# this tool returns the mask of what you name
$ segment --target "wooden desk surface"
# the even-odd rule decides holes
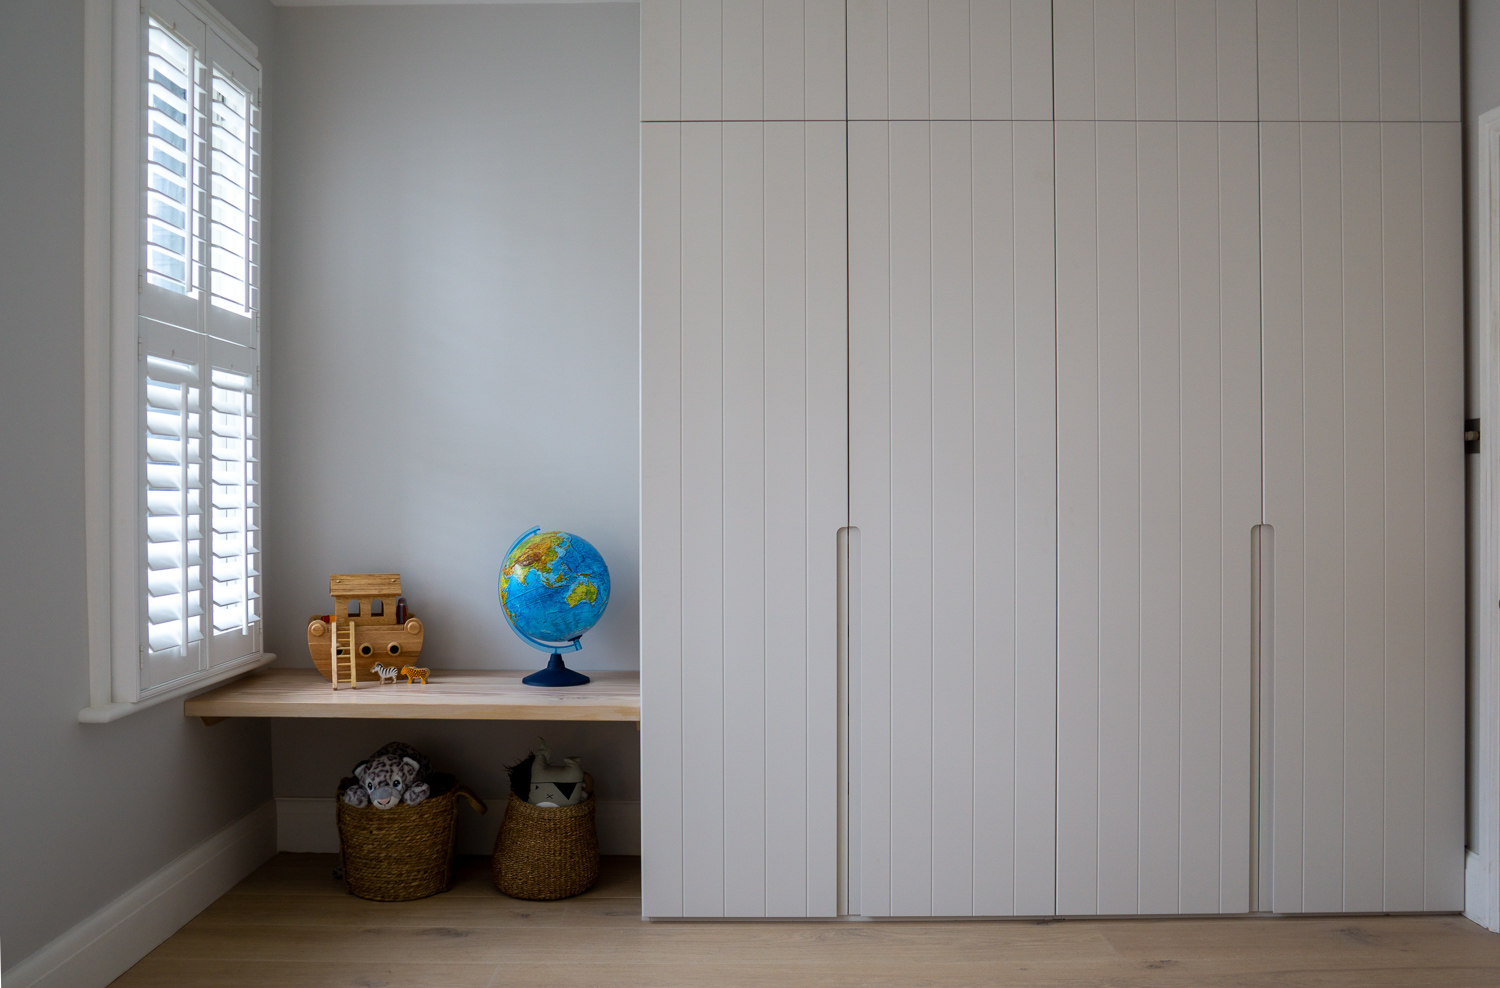
[[[521,680],[530,671],[433,670],[430,684],[407,685],[404,679],[395,685],[362,684],[357,690],[345,686],[337,690],[314,669],[265,669],[184,701],[184,715],[209,719],[256,717],[435,719],[576,721],[640,721],[640,686],[638,672],[584,670],[593,680],[586,685],[567,688],[541,688],[522,685]]]

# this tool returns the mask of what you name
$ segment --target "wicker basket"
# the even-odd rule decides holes
[[[487,807],[471,790],[455,783],[451,776],[431,775],[426,779],[434,792],[416,806],[401,805],[387,810],[351,806],[342,800],[343,789],[355,781],[349,778],[340,787],[337,802],[337,814],[343,875],[349,892],[362,898],[379,901],[403,901],[427,897],[447,890],[450,880],[459,797],[465,798],[478,813],[485,814]]]
[[[599,876],[600,860],[595,822],[595,799],[591,796],[576,805],[563,807],[538,807],[520,799],[512,792],[497,838],[493,858],[493,869],[496,886],[503,893],[514,898],[530,900],[553,900],[580,894],[593,886]]]

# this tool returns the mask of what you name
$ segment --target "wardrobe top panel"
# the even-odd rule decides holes
[[[1459,0],[1260,0],[1258,14],[1260,119],[1295,121],[1458,121],[1460,117],[1460,39]]]
[[[641,121],[844,120],[845,114],[845,0],[641,0]]]
[[[850,120],[1046,120],[1052,118],[1052,3],[1048,0],[848,0],[848,102]]]
[[[642,121],[831,120],[1455,121],[1459,119],[1459,0],[642,0]]]
[[[1055,112],[1058,120],[1299,121],[1454,121],[1459,117],[1459,0],[1055,0]]]

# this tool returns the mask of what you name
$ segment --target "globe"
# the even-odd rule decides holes
[[[523,680],[532,685],[580,685],[589,679],[564,668],[559,653],[581,649],[581,637],[597,623],[607,607],[611,586],[608,568],[600,554],[589,542],[571,533],[534,528],[520,537],[507,553],[499,575],[498,592],[503,611],[516,634],[531,647],[554,653],[549,669],[568,673],[568,683],[540,672]]]

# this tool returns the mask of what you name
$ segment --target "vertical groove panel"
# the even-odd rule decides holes
[[[642,722],[642,905],[645,916],[683,915],[683,824],[684,780],[682,772],[681,518],[681,241],[681,125],[649,124],[642,126],[642,359],[641,584]]]
[[[1269,897],[1272,912],[1297,912],[1303,908],[1302,837],[1303,816],[1304,636],[1304,398],[1305,392],[1304,359],[1302,159],[1301,127],[1294,123],[1268,123],[1260,125],[1261,185],[1265,518],[1274,525],[1273,590],[1275,597],[1271,666],[1262,673],[1271,677],[1272,700],[1269,713],[1273,767],[1270,786],[1262,791],[1262,799],[1271,801],[1271,831],[1260,835],[1261,853],[1272,856],[1272,885],[1261,894]]]
[[[723,25],[721,0],[688,0],[681,7],[681,86],[680,105],[683,120],[716,121],[723,119]]]
[[[1011,915],[1016,911],[1017,857],[1016,795],[1018,782],[1011,746],[1017,731],[1018,571],[1016,491],[1017,480],[1017,287],[1018,219],[1012,202],[1017,181],[1016,138],[1010,125],[999,123],[972,124],[973,328],[972,566],[983,565],[990,589],[979,599],[979,570],[971,570],[973,666],[973,756],[970,781],[973,803],[973,912],[980,915]]]
[[[1425,537],[1424,744],[1424,909],[1457,911],[1464,903],[1464,594],[1464,471],[1462,445],[1456,438],[1463,421],[1462,218],[1460,126],[1454,122],[1422,125],[1423,288]]]
[[[800,915],[805,908],[807,821],[800,809],[807,806],[805,794],[794,797],[799,807],[787,806],[787,773],[809,756],[806,715],[808,665],[818,659],[808,648],[808,634],[818,615],[809,612],[808,574],[802,560],[818,549],[810,539],[808,509],[815,491],[808,473],[808,364],[807,270],[805,156],[803,125],[766,124],[765,181],[765,398],[762,410],[767,438],[775,438],[765,446],[765,512],[763,533],[765,610],[757,615],[765,627],[765,761],[759,768],[766,775],[767,802],[756,810],[766,818],[767,911],[770,916]]]
[[[1386,573],[1384,418],[1382,414],[1384,377],[1384,315],[1382,303],[1381,127],[1376,123],[1355,123],[1342,126],[1343,255],[1344,475],[1345,663],[1343,687],[1344,719],[1344,908],[1365,912],[1383,909],[1384,765],[1386,644],[1382,617]]]
[[[682,0],[642,0],[640,16],[641,30],[641,85],[640,106],[641,120],[677,121],[681,115],[681,16]]]
[[[1259,516],[1258,168],[1254,124],[1103,122],[1059,125],[1059,732],[1058,908],[1062,913],[1239,912],[1249,909],[1249,538]]]
[[[801,216],[800,188],[768,187],[763,124],[747,123],[723,126],[723,306],[722,425],[723,447],[723,695],[724,775],[733,782],[724,786],[724,910],[728,916],[767,915],[768,832],[765,812],[769,766],[775,764],[768,743],[768,654],[800,666],[806,660],[798,648],[787,655],[782,642],[769,640],[764,618],[768,605],[766,557],[771,555],[768,494],[773,482],[767,460],[768,409],[779,396],[766,394],[776,380],[768,366],[768,333],[766,247],[769,208],[789,206]],[[793,583],[794,598],[776,610],[796,626],[802,617],[803,586]],[[800,319],[790,327],[800,336]]]
[[[1215,912],[1219,907],[1219,856],[1221,848],[1220,792],[1225,781],[1220,772],[1222,669],[1223,578],[1221,552],[1224,449],[1222,442],[1219,210],[1217,127],[1200,124],[1178,127],[1179,185],[1181,360],[1182,607],[1180,853],[1180,912]]]
[[[805,916],[834,916],[838,910],[839,840],[837,787],[827,784],[839,777],[839,704],[837,603],[839,584],[836,550],[838,530],[849,524],[848,333],[847,164],[845,123],[774,124],[770,133],[794,142],[799,133],[803,136],[805,213],[805,415],[807,496],[804,560],[808,591],[804,606],[806,630],[805,705],[802,713],[805,730]],[[785,907],[772,899],[775,914],[792,915],[795,883],[774,883],[773,896],[788,896]],[[768,571],[782,560],[768,556]],[[797,160],[789,157],[787,167],[796,168]]]
[[[705,123],[682,127],[682,497],[683,777],[694,782],[690,798],[684,799],[684,906],[687,916],[723,916],[725,908],[724,753],[724,673],[723,336],[723,124]]]
[[[762,0],[721,0],[722,62],[721,67],[723,120],[758,120],[763,118],[764,98],[764,51],[763,28],[765,18]]]
[[[1462,894],[1460,764],[1461,651],[1462,484],[1456,241],[1456,125],[1405,123],[1265,125],[1262,132],[1266,241],[1267,520],[1276,530],[1273,777],[1272,908],[1281,911],[1369,911],[1456,908]],[[1294,272],[1275,248],[1300,239],[1301,269]]]
[[[826,780],[837,775],[837,531],[847,523],[845,160],[842,122],[646,124],[643,143],[643,290],[643,579],[643,686],[653,718],[643,726],[643,751],[651,754],[643,787],[650,916],[831,916],[837,910],[837,789]]]
[[[860,900],[850,906],[863,915],[891,916],[892,818],[892,664],[890,590],[896,572],[892,570],[891,345],[890,166],[890,125],[882,122],[849,123],[850,524],[860,529],[860,574],[861,625],[858,631],[858,733],[851,739],[860,767],[858,821],[860,858],[852,866],[859,872]]]
[[[1015,265],[1012,277],[1015,299],[1013,432],[1016,451],[1014,505],[1015,573],[1015,731],[1003,759],[1013,763],[1015,783],[1013,798],[1015,875],[1014,915],[1047,915],[1056,911],[1056,749],[1057,671],[1056,323],[1054,205],[1054,125],[1028,122],[1014,124],[1014,175],[1010,198],[1015,218]],[[1004,279],[1003,267],[991,276]]]
[[[985,713],[975,708],[976,643],[974,624],[977,599],[975,533],[975,434],[973,209],[970,123],[963,121],[930,123],[931,201],[931,341],[932,585],[932,725],[929,772],[935,797],[928,808],[932,816],[932,913],[936,915],[972,915],[974,910],[974,789],[991,781],[975,777],[975,718]]]
[[[1140,501],[1141,371],[1139,308],[1139,246],[1137,160],[1137,124],[1126,122],[1098,123],[1098,282],[1099,300],[1098,361],[1099,597],[1099,740],[1098,744],[1099,852],[1099,912],[1123,914],[1139,911],[1139,813],[1141,654],[1141,505]]]
[[[1178,126],[1171,123],[1138,124],[1140,400],[1140,713],[1139,772],[1140,776],[1138,912],[1149,913],[1177,912],[1180,863],[1179,833],[1182,648],[1182,470],[1179,429],[1182,412],[1182,349],[1180,312]]]
[[[1425,570],[1424,463],[1424,340],[1422,310],[1422,239],[1421,124],[1399,123],[1381,127],[1382,215],[1382,289],[1384,361],[1383,404],[1386,577],[1382,610],[1385,651],[1384,814],[1384,909],[1419,912],[1423,907],[1423,794],[1425,681]]]
[[[1222,600],[1220,718],[1220,898],[1217,908],[1224,913],[1250,910],[1251,759],[1251,533],[1262,517],[1261,358],[1259,184],[1256,125],[1247,123],[1219,124],[1220,267],[1221,441],[1224,450],[1221,539]]]
[[[960,122],[851,124],[851,521],[860,529],[859,730],[859,912],[865,915],[1007,915],[1053,911],[1053,536],[1050,125]],[[925,778],[942,800],[912,800],[907,781]]]
[[[1058,545],[1057,908],[1061,914],[1090,914],[1098,911],[1099,585],[1099,328],[1096,124],[1057,123],[1057,257]]]
[[[931,659],[935,645],[933,567],[936,551],[933,539],[934,468],[931,177],[929,123],[904,121],[890,123],[890,317],[891,321],[890,410],[891,515],[890,564],[895,573],[891,603],[891,768],[893,781],[921,778],[931,774],[934,672]],[[892,789],[891,907],[894,915],[928,915],[932,907],[932,809],[929,801],[902,798],[899,784]]]

